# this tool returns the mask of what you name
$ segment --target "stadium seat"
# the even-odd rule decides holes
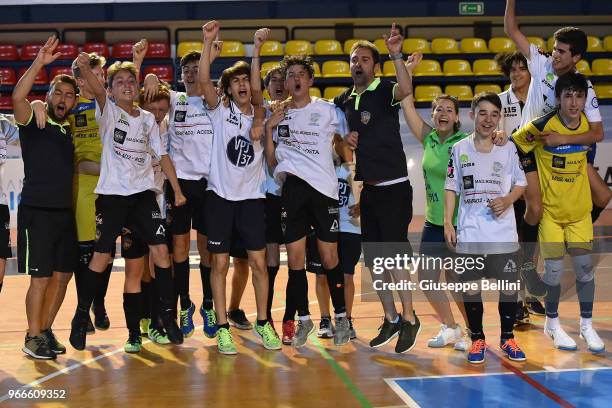
[[[19,56],[18,53],[17,48],[15,45],[11,44],[0,44],[0,61],[14,61],[19,60]]]
[[[553,36],[552,36],[547,39],[546,46],[547,46],[546,51],[551,52],[552,52],[554,47],[554,43],[555,41]]]
[[[34,85],[46,85],[48,84],[48,80],[47,73],[45,69],[41,69],[36,76],[34,81]],[[20,79],[26,71],[28,67],[23,67],[19,69],[18,75]]]
[[[403,41],[402,48],[402,52],[405,54],[411,54],[418,51],[424,54],[431,53],[431,51],[429,43],[426,39],[422,38],[408,38]]]
[[[148,50],[147,51],[146,58],[170,58],[170,47],[168,43],[162,42],[149,42]]]
[[[239,41],[223,41],[222,48],[220,55],[220,57],[244,57],[246,54],[244,45]]]
[[[264,78],[270,70],[276,67],[280,66],[280,61],[267,61],[262,64],[260,69],[262,78]]]
[[[95,42],[97,43],[85,43],[82,48],[82,52],[90,53],[94,52],[103,57],[108,58],[109,56],[109,50],[106,44],[104,43],[99,43]]]
[[[445,94],[453,96],[459,99],[459,101],[471,101],[474,95],[473,95],[471,87],[467,85],[447,85],[445,88]]]
[[[603,42],[605,50],[612,52],[612,35],[609,35],[605,37]]]
[[[131,60],[133,55],[132,54],[133,43],[129,42],[119,42],[114,44],[113,43],[111,57],[118,59],[127,59]]]
[[[496,84],[476,84],[474,88],[474,95],[478,94],[482,92],[492,92],[498,94],[502,92],[502,90],[500,86]]]
[[[202,42],[196,41],[186,41],[184,42],[180,42],[177,49],[177,57],[180,58],[192,51],[202,52],[201,51],[203,46]]]
[[[354,43],[355,43],[359,41],[363,41],[360,39],[349,39],[345,41],[343,46],[343,50],[345,54],[350,55],[350,51]]]
[[[321,98],[322,96],[320,89],[316,87],[311,87],[309,90],[310,97],[311,96]]]
[[[431,43],[431,48],[433,53],[440,54],[459,53],[459,49],[456,40],[449,38],[434,38]]]
[[[57,66],[51,68],[49,74],[49,79],[53,79],[55,76],[63,74],[68,75],[72,75],[72,71],[71,67],[67,66]]]
[[[35,59],[39,51],[42,47],[42,45],[40,44],[27,44],[22,47],[21,52],[21,59],[26,61],[30,61]]]
[[[434,100],[438,96],[442,94],[442,90],[440,86],[434,85],[420,85],[415,87],[415,102],[429,102]]]
[[[541,37],[533,36],[528,36],[527,38],[530,43],[536,45],[539,49],[540,47],[543,51],[547,51],[546,43],[545,42]]]
[[[594,84],[594,88],[597,98],[602,99],[612,99],[612,84]]]
[[[382,75],[386,77],[395,77],[396,73],[395,69],[394,62],[390,60],[384,61]]]
[[[325,77],[349,77],[351,76],[350,72],[349,63],[345,61],[324,61],[322,68],[322,75],[325,79]]]
[[[315,42],[314,49],[314,55],[342,55],[343,51],[342,46],[340,42],[336,40],[319,40]]]
[[[13,68],[7,67],[0,67],[0,84],[5,85],[15,85],[17,82],[17,77],[15,72]]]
[[[444,75],[448,76],[452,76],[473,75],[472,70],[470,64],[467,60],[452,59],[450,60],[446,60],[443,65],[443,69]]]
[[[315,74],[315,78],[320,77],[322,76],[321,72],[321,68],[318,62],[314,61],[313,60],[313,65]]]
[[[488,53],[489,51],[486,43],[483,39],[477,38],[463,38],[460,42],[460,50],[465,53]]]
[[[489,40],[488,47],[490,52],[493,53],[510,52],[516,49],[514,42],[510,39],[505,37],[494,37]]]
[[[589,64],[586,60],[580,59],[576,64],[576,69],[582,74],[587,76],[592,75],[592,73]]]
[[[168,82],[174,82],[174,76],[173,69],[172,65],[150,65],[145,67],[144,72],[144,77],[150,73],[154,74],[161,80]]]
[[[283,48],[282,44],[278,41],[271,40],[267,41],[261,46],[260,53],[261,56],[283,56],[284,54]]]
[[[588,43],[587,52],[602,52],[606,51],[603,46],[601,39],[598,37],[592,36],[588,36]]]
[[[303,40],[291,40],[286,42],[285,47],[285,55],[313,55],[313,48],[311,43],[307,41]]]
[[[473,65],[473,69],[474,75],[503,75],[499,68],[496,61],[492,59],[479,59],[474,61]]]
[[[374,44],[378,50],[381,55],[388,55],[389,53],[389,51],[384,40],[385,39],[379,38],[374,41]]]
[[[0,110],[3,111],[11,111],[13,110],[12,101],[12,97],[10,96],[0,96]]]
[[[593,75],[612,75],[612,59],[604,58],[599,59],[594,59],[591,63],[591,69]]]
[[[63,44],[59,44],[56,49],[55,52],[57,52],[61,53],[60,60],[73,60],[77,57],[79,52],[78,47],[76,44],[72,43],[65,43]]]
[[[443,75],[442,70],[440,64],[437,60],[422,60],[413,71],[413,76],[439,76]]]
[[[347,88],[348,87],[341,87],[334,86],[330,87],[326,87],[323,94],[323,98],[326,99],[332,100],[333,99],[337,96],[343,93]]]
[[[36,94],[31,94],[26,97],[30,102],[37,100],[43,101],[43,103],[46,99],[46,94],[42,93],[34,93]]]

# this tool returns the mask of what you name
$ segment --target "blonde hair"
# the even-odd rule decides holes
[[[88,54],[89,58],[89,65],[92,69],[99,66],[101,69],[106,63],[106,59],[102,56],[101,56],[94,52]],[[74,78],[80,78],[81,76],[80,68],[77,65],[77,60],[75,59],[72,64],[71,67]]]
[[[138,71],[134,63],[130,61],[118,61],[109,66],[107,73],[107,78],[108,88],[112,87],[114,77],[118,72],[123,71],[127,71],[136,78],[138,77]]]

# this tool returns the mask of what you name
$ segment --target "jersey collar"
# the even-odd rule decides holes
[[[69,128],[70,126],[69,122],[66,120],[65,120],[61,123],[56,122],[52,119],[49,117],[48,116],[47,121],[48,123],[59,127],[62,133],[66,134],[67,132],[66,128]]]
[[[354,86],[353,88],[350,95],[351,97],[355,96],[355,110],[357,110],[359,106],[360,99],[363,94],[368,91],[375,91],[379,85],[381,81],[380,82],[380,78],[375,78],[371,83],[365,90],[360,93],[357,93]]]

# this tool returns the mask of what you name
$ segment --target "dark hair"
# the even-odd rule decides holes
[[[575,72],[569,72],[562,75],[557,79],[555,86],[555,94],[558,100],[559,99],[564,90],[577,91],[582,91],[586,95],[588,91],[588,82],[585,76],[579,73]]]
[[[312,59],[308,56],[302,55],[286,55],[283,59],[280,64],[282,75],[285,79],[287,71],[290,67],[295,65],[299,65],[303,66],[306,71],[308,71],[310,78],[314,78],[314,68]]]
[[[459,114],[459,102],[457,98],[453,96],[447,94],[443,94],[438,96],[432,101],[432,113],[436,109],[438,105],[441,100],[448,100],[452,102],[454,107],[455,112],[458,116]],[[460,129],[461,125],[460,121],[458,121],[453,124],[453,129],[455,133]]]
[[[527,61],[525,57],[521,52],[517,51],[509,52],[500,53],[495,56],[495,60],[502,71],[506,77],[510,77],[510,72],[513,64],[516,62],[522,63],[523,66],[528,67]]]
[[[241,75],[246,75],[250,77],[250,65],[243,61],[237,61],[236,63],[223,71],[218,84],[219,88],[221,88],[226,96],[230,97],[231,96],[228,90],[232,78]]]
[[[272,75],[279,73],[282,77],[283,73],[282,70],[280,66],[275,66],[275,67],[269,70],[266,74],[264,78],[264,87],[266,87],[267,88],[271,80]]]
[[[369,41],[363,40],[359,40],[352,45],[349,56],[350,55],[352,55],[357,49],[362,48],[368,49],[371,51],[373,60],[374,60],[374,64],[376,64],[380,63],[380,53],[376,46],[371,42]]]
[[[106,59],[102,56],[100,56],[96,53],[89,53],[89,65],[92,69],[98,66],[102,67],[106,64]],[[75,59],[72,64],[71,67],[74,78],[80,78],[81,76],[80,68],[77,65],[77,60]]]
[[[584,57],[587,50],[588,44],[588,40],[585,32],[578,28],[574,27],[565,27],[558,30],[554,33],[554,38],[556,41],[568,44],[572,56],[580,54],[581,58]]]
[[[180,62],[180,66],[181,68],[189,63],[194,61],[199,62],[201,55],[201,53],[197,51],[190,51],[181,58]]]
[[[482,92],[476,95],[475,95],[471,103],[471,112],[475,112],[476,108],[480,103],[484,101],[489,102],[497,107],[501,112],[502,106],[501,100],[497,94],[492,92]]]
[[[72,76],[64,74],[60,74],[58,75],[57,75],[51,80],[49,88],[49,92],[52,92],[51,91],[57,83],[65,83],[71,85],[74,89],[75,96],[76,96],[78,92],[77,88],[78,88],[75,78]]]

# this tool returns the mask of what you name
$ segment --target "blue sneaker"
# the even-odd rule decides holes
[[[200,308],[200,313],[202,317],[204,322],[203,326],[203,330],[206,337],[211,338],[215,338],[217,331],[216,319],[216,315],[214,309],[205,309],[203,303]]]
[[[501,350],[505,353],[508,358],[513,361],[525,361],[526,357],[524,353],[517,344],[514,339],[509,339],[505,340],[501,340],[500,345]]]
[[[474,364],[480,364],[485,362],[485,354],[487,347],[485,340],[481,339],[479,340],[473,341],[467,357],[469,363]]]
[[[184,338],[188,338],[194,333],[195,327],[193,321],[193,317],[195,310],[195,306],[192,302],[187,310],[181,310],[179,314],[180,318],[180,327],[183,334]]]

